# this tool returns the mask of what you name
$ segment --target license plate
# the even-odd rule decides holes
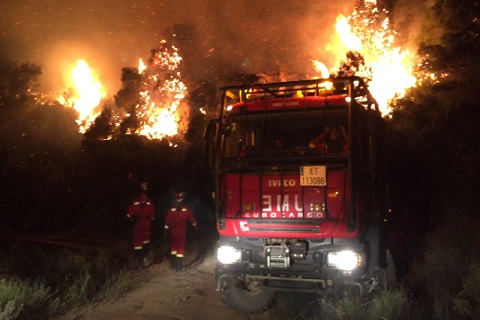
[[[326,166],[300,166],[300,186],[327,186],[326,171]]]

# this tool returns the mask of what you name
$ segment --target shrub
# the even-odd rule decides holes
[[[0,277],[0,319],[49,319],[86,304],[99,301],[106,298],[114,298],[127,289],[129,285],[129,272],[126,267],[127,259],[114,251],[98,251],[80,252],[76,250],[54,250],[40,246],[30,246],[26,249],[19,247],[15,247],[15,252],[4,256],[0,264],[0,271],[7,276]]]
[[[384,291],[373,297],[370,303],[366,304],[359,298],[347,296],[339,300],[332,303],[322,302],[321,305],[323,319],[334,320],[366,320],[375,319],[402,320],[415,319],[411,317],[411,304],[404,289],[400,289]]]
[[[480,262],[476,262],[471,268],[467,276],[463,278],[462,285],[462,290],[457,296],[452,299],[453,301],[454,309],[460,316],[474,318],[475,315],[480,315]]]
[[[54,297],[50,289],[44,285],[41,281],[33,281],[23,280],[13,277],[0,278],[0,301],[4,302],[0,306],[0,319],[47,319],[58,311],[59,303],[59,299]]]
[[[458,212],[450,212],[450,217],[456,217],[426,237],[426,246],[421,257],[414,262],[407,278],[407,282],[415,296],[416,300],[422,302],[432,319],[461,319],[470,315],[474,310],[478,310],[478,288],[480,276],[479,266],[480,260],[480,232],[480,223],[472,219],[462,218],[462,214]]]

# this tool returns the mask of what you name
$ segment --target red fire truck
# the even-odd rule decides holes
[[[217,287],[223,301],[230,307],[242,313],[252,314],[264,311],[272,304],[278,290],[300,291],[332,296],[342,295],[346,292],[357,292],[361,295],[367,295],[376,289],[386,286],[387,250],[384,239],[384,221],[387,209],[385,167],[383,154],[384,138],[383,121],[376,102],[360,77],[339,77],[335,78],[231,86],[222,88],[222,101],[219,117],[210,123],[206,130],[207,154],[216,179],[214,195],[218,234],[216,276]]]

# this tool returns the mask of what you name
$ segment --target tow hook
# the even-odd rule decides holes
[[[229,276],[225,275],[221,275],[218,280],[217,282],[217,286],[216,291],[221,293],[225,292],[225,291],[228,286],[227,284],[228,280],[226,278]]]

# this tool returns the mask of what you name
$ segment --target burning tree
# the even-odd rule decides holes
[[[95,114],[95,121],[90,122],[91,126],[86,134],[87,138],[104,140],[126,135],[137,135],[144,136],[150,139],[162,140],[168,137],[171,138],[182,139],[188,128],[189,112],[189,106],[182,103],[187,89],[185,84],[181,80],[181,75],[178,70],[182,59],[178,53],[178,49],[174,45],[169,45],[163,40],[158,48],[151,50],[151,55],[146,65],[140,58],[138,68],[122,68],[122,87],[115,96],[113,105],[105,106],[102,112]]]
[[[161,46],[151,51],[151,56],[146,66],[140,59],[140,65],[138,71],[142,79],[142,87],[140,93],[140,101],[135,107],[135,115],[138,121],[139,126],[135,133],[146,136],[152,139],[162,139],[168,136],[182,136],[188,128],[188,106],[182,105],[183,100],[187,89],[185,84],[180,80],[181,75],[178,69],[182,59],[178,53],[178,49],[174,46],[167,45],[167,41],[162,41]]]
[[[349,51],[346,55],[346,60],[342,61],[339,67],[337,76],[352,76],[360,74],[363,75],[363,79],[368,83],[372,80],[372,73],[371,68],[367,67],[364,56],[360,52],[354,51]]]
[[[346,60],[341,61],[337,75],[356,75],[365,79],[373,95],[378,102],[381,110],[385,115],[391,111],[388,106],[390,100],[397,97],[402,97],[405,93],[405,89],[412,87],[416,84],[416,79],[413,73],[413,63],[409,53],[395,46],[395,39],[396,31],[390,27],[389,12],[385,9],[379,9],[375,0],[358,0],[352,13],[348,18],[340,14],[337,18],[336,29],[341,43],[347,49]]]

